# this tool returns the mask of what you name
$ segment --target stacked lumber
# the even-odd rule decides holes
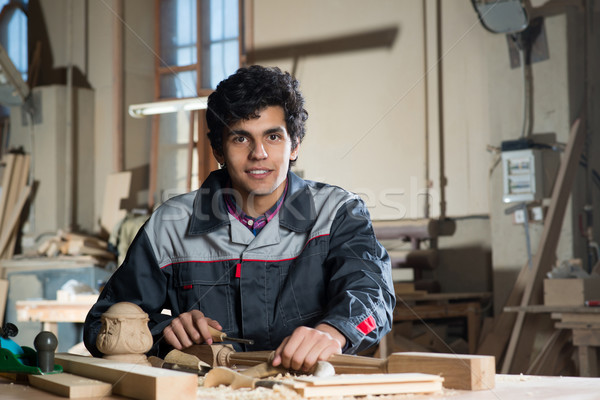
[[[64,255],[77,256],[86,255],[105,260],[115,260],[115,254],[109,251],[107,242],[94,236],[59,231],[56,236],[51,237],[45,241],[38,247],[37,251],[39,255],[44,255],[50,257],[55,257],[59,255]]]
[[[13,255],[19,229],[19,223],[21,216],[23,210],[31,192],[31,186],[27,186],[30,164],[30,156],[25,154],[15,154],[11,153],[3,156],[1,164],[3,170],[1,175],[0,212],[0,259],[10,259]]]

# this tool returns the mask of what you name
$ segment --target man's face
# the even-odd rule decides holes
[[[213,153],[220,164],[225,163],[231,178],[233,188],[240,193],[245,204],[249,196],[253,196],[255,201],[274,204],[283,192],[290,160],[295,160],[298,154],[299,146],[292,151],[292,142],[287,130],[282,107],[278,106],[269,106],[257,113],[260,117],[247,120],[242,120],[226,128],[223,134],[223,154]]]

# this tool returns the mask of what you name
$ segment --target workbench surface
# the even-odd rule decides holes
[[[396,399],[400,400],[409,399],[422,400],[426,399],[437,400],[445,399],[454,400],[498,400],[537,399],[550,400],[559,399],[594,400],[600,398],[600,378],[558,377],[506,375],[496,375],[496,386],[493,390],[483,391],[463,391],[444,389],[443,393],[428,395],[413,395],[381,396],[381,398],[387,400]],[[64,399],[64,397],[56,396],[23,384],[13,383],[0,377],[0,400],[29,400]],[[215,396],[215,389],[209,390],[199,387],[197,399],[251,399],[262,398],[267,399],[271,398],[283,399],[282,394],[270,396],[268,389],[261,389],[263,394],[257,398],[257,393],[239,390],[235,392],[223,392],[220,396]],[[123,399],[123,397],[111,396],[102,399]],[[300,399],[300,396],[290,398]],[[374,395],[371,399],[377,399]]]

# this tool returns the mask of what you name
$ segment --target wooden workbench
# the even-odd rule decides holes
[[[505,307],[503,311],[508,312],[549,313],[552,319],[557,320],[555,327],[557,330],[564,329],[572,332],[572,343],[577,349],[577,355],[579,362],[579,375],[583,377],[598,377],[600,373],[598,366],[598,347],[600,347],[600,307],[568,306],[559,306],[532,305],[528,306],[523,306]]]
[[[496,375],[496,386],[493,390],[470,392],[444,389],[444,394],[424,395],[398,395],[396,399],[401,400],[411,399],[420,400],[430,399],[469,400],[527,399],[560,400],[576,399],[581,400],[596,400],[600,391],[600,378],[556,377],[524,376],[512,375]],[[51,400],[66,399],[63,397],[59,397],[23,384],[16,384],[0,377],[0,397],[4,400]],[[239,391],[239,400],[256,398],[256,393]],[[208,397],[203,393],[203,389],[199,387],[197,400],[214,399],[214,392]],[[264,389],[259,390],[263,390],[265,400],[269,399],[269,392]],[[123,399],[123,397],[115,396],[105,397],[105,399]],[[395,396],[383,396],[387,400],[393,399]],[[230,392],[228,398],[232,398]]]
[[[477,292],[475,293],[431,293],[423,294],[397,293],[397,301],[396,306],[393,312],[393,318],[394,322],[434,320],[453,318],[465,318],[467,323],[467,339],[470,354],[475,354],[479,337],[482,316],[481,307],[481,301],[489,299],[492,293],[486,292]]]
[[[97,296],[87,296],[82,299],[70,301],[44,300],[21,300],[16,302],[17,321],[37,321],[42,323],[42,330],[49,331],[58,336],[58,332],[57,323],[64,322],[83,323],[89,311],[97,300]]]

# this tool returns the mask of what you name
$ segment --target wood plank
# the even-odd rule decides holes
[[[593,323],[587,322],[579,321],[577,322],[557,322],[555,325],[556,328],[563,329],[589,329],[600,330],[600,322],[591,322]]]
[[[579,366],[580,370],[580,376],[585,377],[598,377],[598,358],[597,351],[596,347],[588,346],[579,346],[578,349]]]
[[[7,200],[9,193],[11,180],[13,176],[13,170],[15,166],[16,156],[15,154],[7,154],[3,160],[5,164],[2,176],[0,200],[0,226],[3,226],[3,221],[7,212],[6,209]]]
[[[14,188],[15,194],[16,198],[26,186],[29,176],[29,172],[31,160],[31,156],[28,154],[19,156],[22,160],[20,169],[17,173],[16,180]],[[10,236],[9,242],[3,254],[3,258],[9,259],[13,257],[20,224],[18,222],[14,228],[13,227],[11,238]]]
[[[584,143],[585,133],[583,129],[579,129],[581,120],[577,118],[571,127],[569,138],[554,186],[551,201],[544,225],[541,239],[531,269],[521,300],[521,306],[529,305],[536,301],[540,301],[544,276],[554,265],[556,258],[556,251],[568,200],[570,196],[576,170]],[[513,328],[502,368],[503,374],[511,371],[512,362],[515,355],[526,315],[524,312],[518,312]]]
[[[121,200],[129,198],[132,175],[131,171],[126,171],[124,172],[114,173],[107,176],[103,201],[101,218],[100,223],[102,229],[109,235],[111,234],[116,224],[126,216],[127,211],[122,209],[121,208]]]
[[[9,281],[4,279],[0,279],[0,326],[3,326],[4,322],[4,317],[6,306],[8,294],[9,285]]]
[[[482,355],[490,355],[495,357],[498,363],[502,358],[512,330],[516,318],[516,314],[510,312],[506,312],[506,307],[516,306],[520,304],[529,270],[528,263],[521,268],[510,294],[505,304],[504,310],[494,320],[493,328],[489,332],[483,339],[478,349],[477,354]]]
[[[492,297],[492,292],[470,292],[448,293],[429,293],[423,294],[422,291],[417,291],[414,293],[405,293],[401,296],[403,300],[409,300],[417,302],[434,301],[460,300],[479,299],[487,299]]]
[[[573,344],[576,346],[600,346],[600,336],[598,330],[580,329],[573,329]]]
[[[37,375],[28,375],[28,379],[30,384],[35,387],[51,393],[57,394],[64,397],[73,398],[79,398],[100,397],[107,396],[112,394],[112,385],[108,383],[63,372],[59,374]]]
[[[529,375],[555,375],[554,368],[563,351],[562,351],[565,346],[569,344],[571,337],[571,333],[567,330],[557,329],[551,334],[544,345],[530,365],[526,372]]]
[[[442,382],[420,382],[416,383],[410,382],[405,383],[382,383],[375,385],[371,384],[353,385],[329,386],[314,386],[296,387],[292,388],[304,398],[323,397],[335,396],[335,398],[341,398],[341,396],[359,396],[374,395],[420,393],[436,393],[442,390]]]
[[[55,362],[63,367],[64,371],[82,376],[107,382],[113,384],[113,393],[142,400],[151,399],[195,399],[198,380],[197,376],[192,374],[140,365],[116,362],[103,359],[87,357],[63,353],[55,355]]]
[[[413,373],[400,373],[398,374],[374,374],[362,375],[358,374],[344,375],[338,375],[331,377],[318,377],[296,378],[294,383],[289,386],[304,397],[339,396],[356,396],[386,394],[417,393],[431,393],[441,391],[443,378],[436,375]]]
[[[600,324],[600,313],[596,314],[584,313],[586,314],[576,314],[564,313],[560,315],[561,322],[566,323],[571,323],[569,322],[577,323],[581,322],[592,323]]]
[[[22,190],[16,203],[6,221],[8,221],[2,227],[2,233],[0,236],[0,254],[4,253],[10,240],[12,233],[20,218],[22,210],[28,198],[31,191],[31,186],[26,186]]]
[[[95,302],[94,301],[74,302],[62,302],[51,300],[21,300],[16,302],[17,321],[61,322],[70,322],[81,323],[85,321],[87,314]]]
[[[600,314],[600,307],[571,306],[548,306],[539,304],[539,305],[518,306],[508,307],[504,307],[504,311],[512,313],[520,312],[533,313],[550,313],[563,314],[567,313],[574,314]],[[553,318],[560,318],[560,316],[556,315],[558,316],[553,316]]]
[[[471,313],[480,311],[480,304],[475,302],[466,302],[464,303],[436,304],[430,304],[418,305],[410,307],[401,305],[397,305],[393,312],[393,316],[394,322],[412,320],[433,319],[459,317],[466,317]]]
[[[486,390],[493,389],[495,384],[495,359],[491,356],[450,354],[420,353],[394,353],[388,357],[387,371],[391,373],[410,372],[418,372],[428,374],[440,374],[444,379],[444,387],[463,390]]]

